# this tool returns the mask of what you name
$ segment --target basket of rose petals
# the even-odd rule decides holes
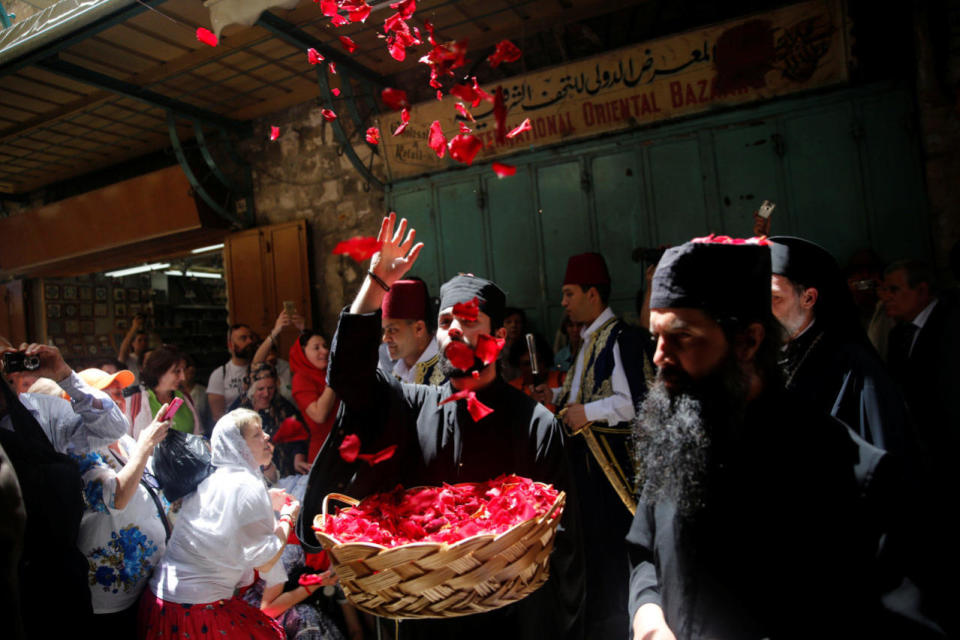
[[[372,495],[361,501],[339,494],[326,495],[321,514],[314,516],[315,535],[328,553],[346,596],[360,609],[379,616],[391,618],[444,618],[484,612],[518,601],[541,586],[549,576],[549,559],[566,496],[549,485],[518,476],[506,475],[486,482],[403,489]],[[332,515],[327,512],[330,499],[352,505]]]

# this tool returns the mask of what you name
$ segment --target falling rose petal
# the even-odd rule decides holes
[[[359,454],[361,443],[359,437],[354,434],[348,434],[343,440],[339,447],[339,452],[342,459],[347,462],[350,463],[354,462]]]
[[[370,258],[381,249],[381,244],[375,237],[369,236],[357,236],[348,240],[339,242],[331,253],[341,255],[348,255],[357,262],[361,263]]]
[[[206,28],[199,27],[196,32],[196,39],[209,46],[214,47],[218,46],[218,40],[215,34]]]
[[[402,62],[406,59],[406,47],[396,38],[392,37],[388,39],[388,53],[396,60]]]
[[[345,17],[337,13],[331,16],[331,24],[335,27],[345,26],[343,25],[349,24],[349,20]]]
[[[463,103],[457,102],[455,106],[457,111],[462,117],[471,121],[471,122],[475,122],[473,115],[468,111]]]
[[[392,110],[400,111],[399,110],[410,107],[406,92],[402,90],[387,87],[382,90],[381,94],[381,98],[385,106]]]
[[[495,139],[497,143],[502,144],[506,141],[506,124],[507,110],[505,104],[503,87],[498,86],[495,95],[493,111],[495,120]]]
[[[371,13],[371,7],[365,4],[360,7],[360,8],[350,12],[349,15],[349,20],[352,22],[364,22]]]
[[[527,118],[518,126],[505,135],[509,139],[511,139],[526,131],[530,131],[532,127],[529,118]]]
[[[282,421],[276,432],[271,437],[271,441],[276,444],[280,443],[301,441],[309,439],[309,433],[304,424],[292,416],[291,416]]]
[[[336,113],[333,110],[324,108],[321,111],[322,116],[326,121],[331,122],[337,119],[338,117]]]
[[[379,144],[380,140],[380,133],[378,127],[371,127],[367,129],[365,138],[368,143],[375,145]]]
[[[484,91],[479,85],[476,76],[472,77],[473,88],[480,100],[484,100],[488,102],[494,102],[494,97],[490,94]]]
[[[467,126],[464,122],[460,122],[459,125],[459,130],[461,134],[468,134],[472,132],[472,129]]]
[[[505,343],[504,338],[496,338],[488,334],[479,334],[475,351],[477,356],[485,365],[489,365],[496,360]]]
[[[412,17],[416,9],[416,5],[415,0],[402,0],[401,2],[390,4],[390,8],[396,9],[401,16],[405,19],[408,19]]]
[[[354,53],[358,47],[353,40],[347,36],[338,36],[339,40],[346,50],[350,53]]]
[[[479,302],[478,297],[475,296],[471,301],[460,303],[455,303],[452,310],[453,315],[458,319],[465,322],[474,322],[478,321],[479,313]]]
[[[276,126],[271,126],[270,131],[270,135],[269,137],[271,141],[277,140],[280,134],[280,129]]]
[[[475,391],[469,390],[462,390],[453,394],[437,404],[442,405],[463,399],[467,401],[467,409],[474,421],[478,422],[488,415],[494,410],[477,400]]]
[[[374,454],[360,454],[356,457],[363,460],[372,466],[389,459],[393,456],[397,449],[397,445],[391,445],[386,448]]]
[[[389,33],[392,31],[397,31],[401,32],[406,31],[409,29],[403,17],[400,13],[396,13],[384,20],[384,32]]]
[[[475,370],[471,372],[472,377],[476,380],[478,380],[480,376],[480,372],[476,370]]]
[[[461,133],[450,140],[449,145],[450,154],[453,159],[464,164],[471,165],[473,160],[477,154],[483,147],[483,142],[475,136]]]
[[[443,158],[447,148],[447,140],[442,131],[439,121],[435,120],[431,125],[429,133],[428,143],[431,149],[433,149],[439,158]]]
[[[336,0],[320,0],[319,5],[324,16],[331,17],[338,15],[338,5]]]
[[[308,61],[312,66],[318,64],[326,59],[313,48],[307,49]]]
[[[401,134],[406,128],[410,121],[410,113],[408,108],[404,108],[401,112],[401,125],[393,132],[392,136],[397,136]]]
[[[492,169],[499,178],[514,176],[517,170],[515,166],[496,162],[492,163]]]
[[[494,53],[490,55],[487,59],[491,67],[496,68],[502,62],[513,62],[519,59],[522,55],[521,50],[509,40],[503,40],[496,45]]]
[[[429,20],[424,20],[424,27],[428,33],[428,40],[430,45],[434,46],[437,44],[435,39],[434,28],[433,23]]]
[[[436,99],[441,102],[444,96],[444,95],[441,89],[438,89],[436,93]]]
[[[459,369],[465,371],[474,365],[475,355],[472,349],[466,343],[456,340],[449,343],[444,352],[447,359],[452,364]]]
[[[318,574],[302,574],[298,579],[298,584],[305,587],[310,586],[322,584],[325,576]]]
[[[330,73],[334,75],[336,75],[337,74],[335,62],[329,60],[328,64],[328,68]]]
[[[335,97],[339,97],[341,92],[339,88],[333,88],[332,87],[331,92]]]
[[[405,130],[408,124],[408,122],[402,122],[394,131],[391,136],[398,136],[402,134]]]

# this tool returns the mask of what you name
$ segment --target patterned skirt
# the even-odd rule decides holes
[[[261,611],[238,597],[201,604],[182,604],[163,601],[148,588],[144,590],[140,602],[138,620],[138,639],[145,640],[183,638],[200,639],[219,639],[241,638],[245,640],[284,640],[285,634],[280,625]]]

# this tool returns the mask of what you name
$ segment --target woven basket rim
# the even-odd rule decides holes
[[[566,492],[560,490],[551,506],[542,514],[516,523],[500,533],[481,533],[461,539],[454,543],[439,541],[417,541],[394,546],[387,546],[368,541],[358,541],[342,542],[334,536],[323,531],[315,525],[317,518],[323,518],[325,514],[319,513],[314,516],[314,523],[312,527],[316,535],[321,535],[334,543],[331,549],[339,549],[348,548],[355,545],[370,548],[378,548],[381,552],[422,547],[427,548],[438,548],[442,550],[452,549],[479,539],[488,538],[492,541],[500,539],[519,527],[533,521],[538,523],[542,522],[557,510],[557,506],[565,503]],[[421,485],[408,490],[424,488],[434,488],[430,485]],[[545,486],[553,486],[548,483],[534,481],[534,484]],[[450,486],[457,486],[477,483],[458,483]],[[339,494],[328,494],[328,496]]]

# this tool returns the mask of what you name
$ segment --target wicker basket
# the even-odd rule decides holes
[[[482,534],[469,537],[454,544],[435,542],[419,542],[388,548],[378,544],[358,542],[341,543],[323,531],[329,500],[334,499],[355,506],[359,501],[341,494],[331,493],[325,497],[321,513],[313,518],[316,537],[327,551],[345,594],[357,608],[378,616],[397,619],[428,618],[447,618],[485,612],[516,602],[539,588],[549,577],[549,558],[565,500],[565,492],[559,492],[553,505],[544,515],[522,522],[499,534]]]

